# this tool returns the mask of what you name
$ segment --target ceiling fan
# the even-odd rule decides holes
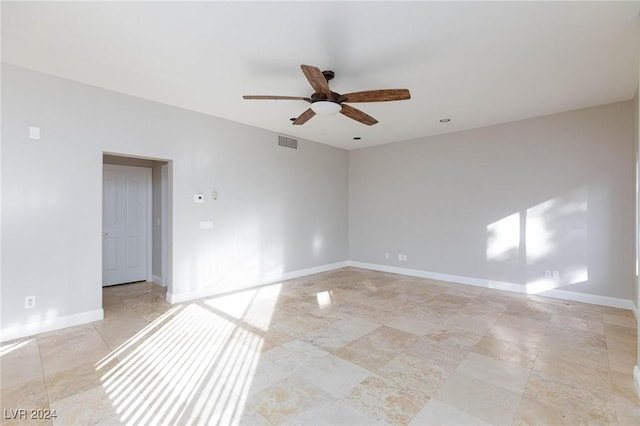
[[[274,100],[301,100],[311,103],[311,106],[293,121],[292,125],[302,125],[317,114],[330,114],[339,112],[352,119],[367,125],[372,125],[378,123],[376,119],[365,113],[347,104],[348,103],[393,101],[410,99],[410,92],[406,89],[390,89],[363,91],[344,94],[339,94],[330,90],[328,83],[335,75],[333,71],[321,71],[317,67],[306,65],[300,65],[303,73],[315,91],[310,97],[255,95],[244,95],[243,99]]]

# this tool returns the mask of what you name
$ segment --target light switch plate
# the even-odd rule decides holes
[[[205,220],[204,221],[200,221],[200,228],[203,229],[212,229],[213,227],[213,221],[209,221]]]
[[[39,140],[40,138],[40,128],[38,127],[29,126],[29,137],[30,139]]]

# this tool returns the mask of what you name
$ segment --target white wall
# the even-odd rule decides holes
[[[633,140],[635,168],[634,172],[635,194],[635,257],[636,261],[635,270],[635,281],[634,286],[633,301],[636,307],[636,313],[640,307],[640,298],[638,268],[640,264],[640,177],[638,173],[640,169],[640,100],[639,92],[637,89],[632,101],[633,111]],[[638,356],[640,357],[640,351]]]
[[[4,64],[2,70],[2,284],[1,318],[3,330],[93,312],[101,310],[101,202],[103,152],[169,160],[172,191],[172,273],[169,291],[176,296],[229,290],[295,271],[347,260],[348,155],[344,150],[301,140],[297,151],[277,146],[277,134],[220,119],[111,92]],[[28,125],[41,127],[41,141],[28,139]],[[23,310],[25,296],[37,295],[37,308]],[[207,203],[195,204],[192,200],[195,192],[205,193]],[[214,228],[206,231],[198,227],[201,220],[214,220]],[[209,196],[216,189],[220,199],[214,202]]]
[[[350,259],[355,261],[514,284],[527,291],[558,289],[629,300],[633,299],[634,261],[634,174],[632,102],[624,102],[462,132],[430,137],[408,142],[349,151],[349,243]],[[545,270],[559,270],[560,280],[545,279]],[[407,262],[398,261],[398,254],[407,254]]]
[[[554,286],[565,290],[632,300],[634,296],[633,102],[625,102],[446,135],[348,152],[301,139],[298,151],[279,147],[274,133],[5,65],[2,70],[2,228],[1,314],[2,330],[53,320],[98,312],[101,307],[101,188],[103,152],[170,160],[172,244],[170,290],[177,298],[229,290],[301,270],[350,260],[512,283],[533,288]],[[39,305],[33,310],[23,310],[24,296],[37,295]],[[561,280],[541,281],[545,269],[560,270]],[[41,127],[41,141],[27,139],[27,126]],[[208,196],[205,205],[191,202],[195,191]],[[214,220],[213,230],[200,230],[199,220]],[[406,263],[396,260],[399,252],[408,255]],[[210,200],[211,191],[218,191],[219,201]]]
[[[640,312],[640,276],[638,276],[638,269],[640,266],[640,86],[633,99],[634,111],[634,140],[636,168],[635,182],[636,188],[635,194],[636,210],[636,226],[635,230],[636,246],[636,276],[634,289],[635,291],[634,299],[636,308],[636,312]],[[635,392],[640,396],[640,327],[637,327],[637,350],[636,352],[637,362],[633,372]],[[636,314],[636,326],[640,318]],[[640,82],[640,68],[638,81]]]

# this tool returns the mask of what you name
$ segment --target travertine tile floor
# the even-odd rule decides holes
[[[51,421],[31,421],[40,424],[255,424],[366,425],[599,424],[640,425],[640,404],[633,391],[632,371],[636,361],[636,324],[630,311],[348,268],[241,292],[172,306],[164,300],[164,289],[150,282],[104,288],[105,320],[2,344],[2,417],[21,409],[51,410],[58,416]],[[4,419],[5,424],[25,422]]]

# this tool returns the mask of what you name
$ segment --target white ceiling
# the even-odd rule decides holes
[[[632,99],[638,84],[640,2],[232,2],[87,2],[2,2],[2,61],[124,93],[228,119],[288,135],[350,149],[439,134],[618,101]],[[304,101],[246,101],[240,97],[245,94],[310,96],[313,91],[300,70],[301,63],[335,71],[336,77],[329,84],[338,93],[387,88],[408,88],[413,98],[408,101],[351,104],[380,120],[371,128],[340,115],[313,118],[303,126],[293,126],[289,121],[309,107]],[[438,122],[448,116],[450,123]]]

